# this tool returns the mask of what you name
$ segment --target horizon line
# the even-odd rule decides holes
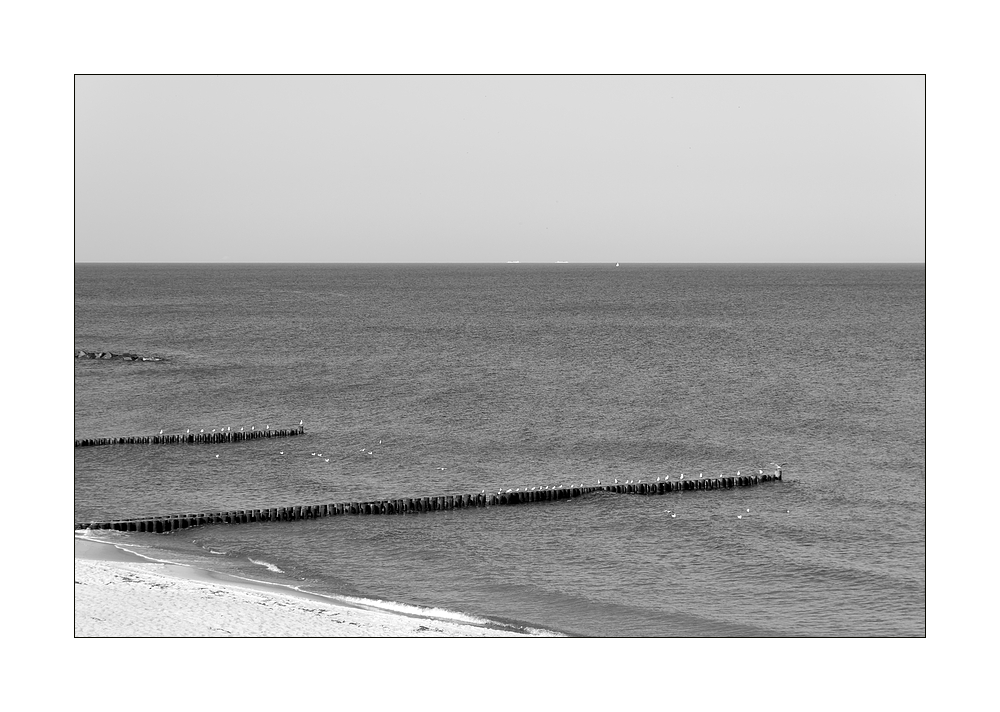
[[[74,261],[74,265],[118,264],[127,265],[416,265],[571,265],[609,265],[616,264],[647,265],[894,265],[926,265],[926,260],[916,261],[899,260],[883,261],[747,261],[680,261],[672,262],[650,261],[568,261],[455,261],[444,262],[422,261],[333,261],[329,262],[315,261],[304,262],[290,261],[258,261],[242,262],[226,260],[219,261],[111,261],[90,260],[86,261]]]

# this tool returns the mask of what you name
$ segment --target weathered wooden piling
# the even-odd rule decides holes
[[[490,494],[441,495],[362,502],[346,502],[234,510],[206,513],[180,513],[104,521],[76,522],[75,529],[108,529],[120,531],[161,534],[188,528],[213,524],[239,524],[263,522],[293,521],[347,515],[397,515],[469,508],[478,508],[555,501],[583,496],[595,492],[626,494],[659,495],[680,491],[727,489],[783,481],[780,470],[771,475],[733,476],[657,482],[520,490]]]
[[[208,444],[240,442],[268,438],[297,436],[305,433],[302,425],[289,428],[272,429],[268,427],[257,429],[255,425],[249,430],[234,431],[230,428],[220,431],[178,434],[162,434],[143,436],[99,437],[75,439],[75,447],[80,447],[122,444]]]

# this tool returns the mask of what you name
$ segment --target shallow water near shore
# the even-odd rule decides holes
[[[305,436],[220,445],[126,445],[75,449],[75,518],[79,520],[472,492],[514,488],[719,474],[783,465],[783,481],[733,490],[674,493],[649,497],[598,493],[560,502],[420,514],[194,528],[168,535],[103,533],[101,537],[163,551],[173,560],[322,593],[420,606],[583,636],[921,636],[925,634],[924,265],[622,265],[76,265],[76,348],[161,354],[163,363],[75,361],[76,438],[305,423]]]

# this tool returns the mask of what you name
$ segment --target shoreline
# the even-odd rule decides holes
[[[145,557],[113,543],[75,536],[75,637],[501,637],[562,637],[559,633],[533,629],[519,630],[499,624],[478,624],[471,621],[404,612],[367,604],[361,599],[340,599],[302,591],[290,586],[251,580],[200,568]]]

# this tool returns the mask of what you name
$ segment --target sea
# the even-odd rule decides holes
[[[75,265],[75,349],[157,355],[162,361],[73,360],[76,438],[304,426],[302,436],[222,444],[77,446],[74,456],[74,521],[603,483],[782,471],[782,480],[745,488],[675,492],[654,496],[599,492],[555,502],[387,516],[340,516],[315,520],[196,527],[167,534],[90,532],[147,555],[405,613],[504,627],[598,637],[924,637],[926,632],[925,273],[924,264],[79,264]]]

